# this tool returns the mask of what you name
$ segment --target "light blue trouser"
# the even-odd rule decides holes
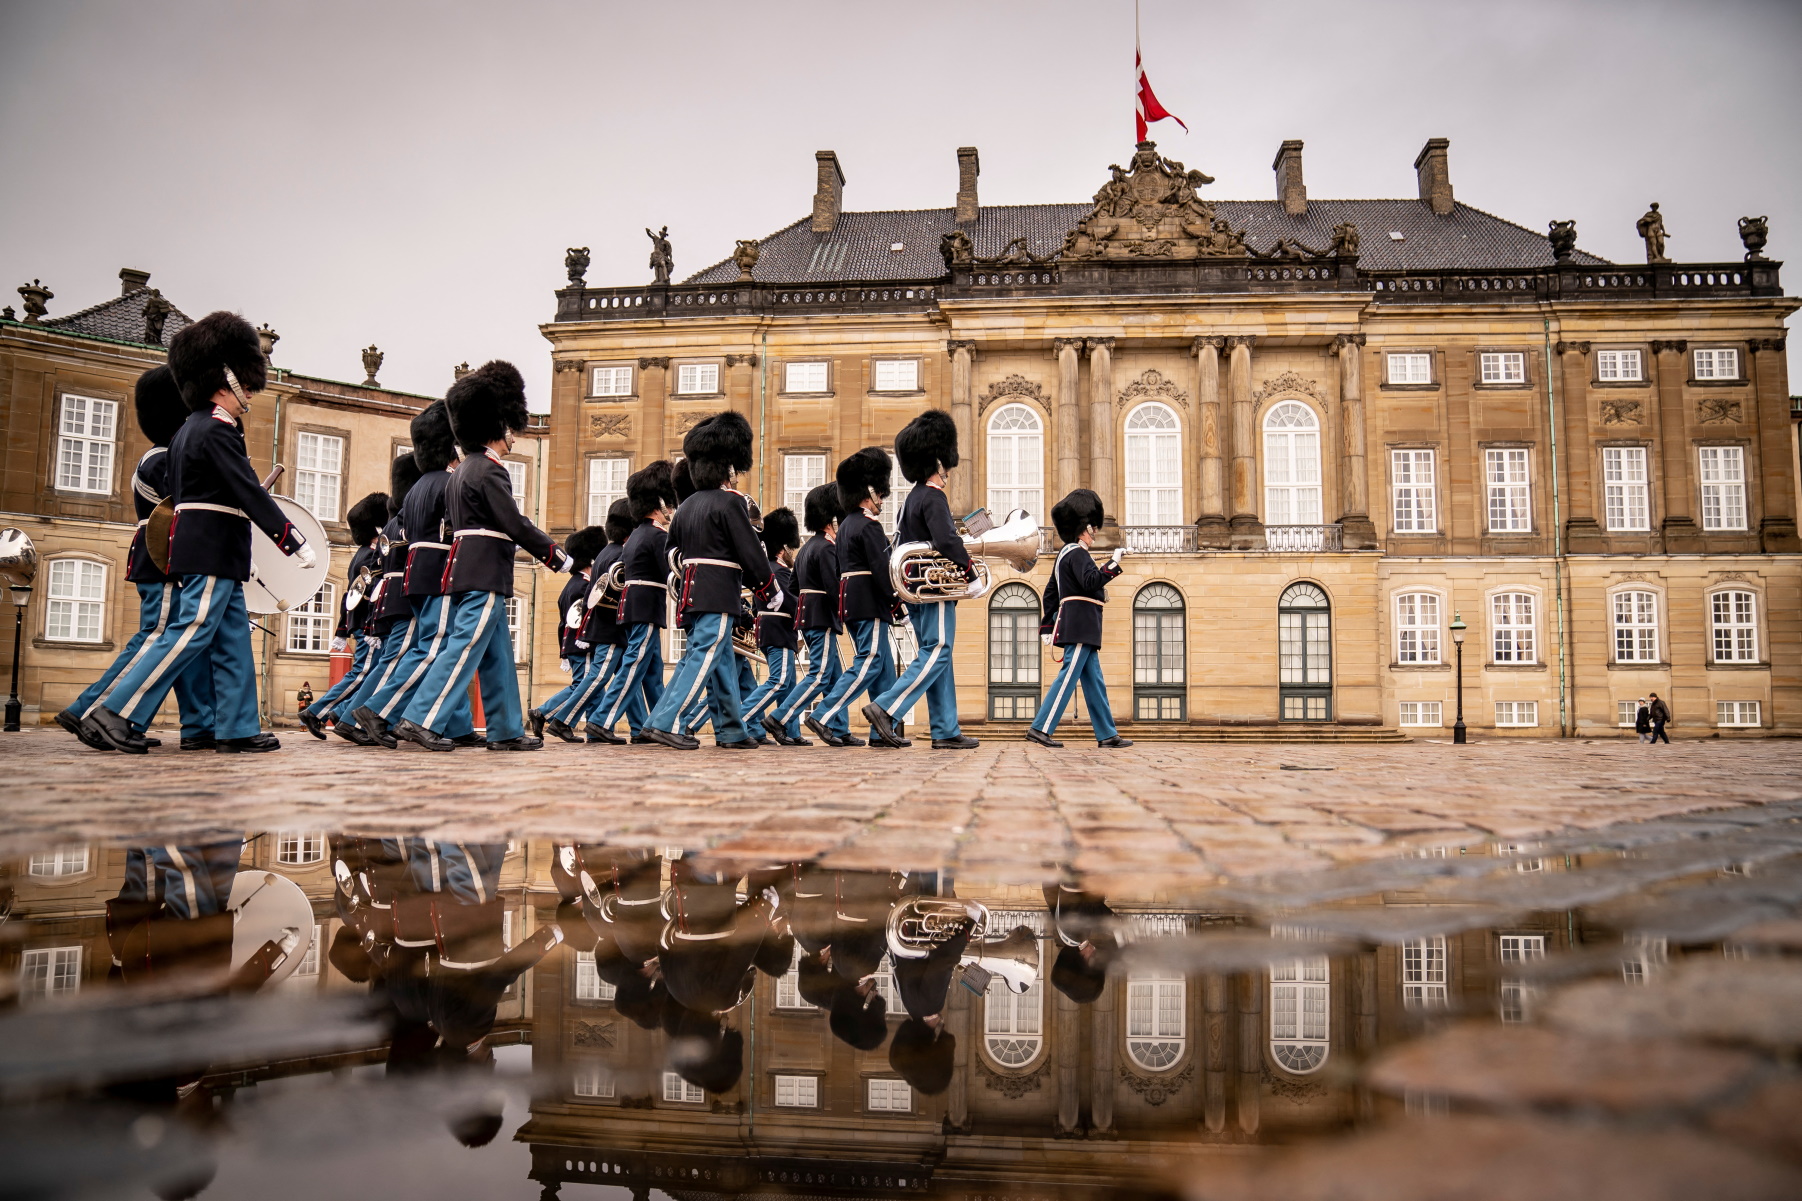
[[[570,683],[550,696],[537,709],[548,719],[563,719],[560,711],[581,688],[590,664],[590,656],[587,652],[564,658],[571,676]]]
[[[713,704],[710,691],[704,691],[682,714],[681,732],[692,735],[700,728],[711,721]],[[746,699],[761,686],[749,659],[735,651],[733,657],[736,663],[739,696]],[[748,715],[740,719],[746,725],[749,737],[754,738],[762,737],[762,732]]]
[[[558,716],[573,728],[591,720],[603,700],[608,686],[619,671],[625,658],[626,646],[610,643],[592,649],[589,654],[589,663],[583,677],[582,690],[571,697],[564,707],[565,712]],[[648,702],[644,708],[648,714]]]
[[[626,718],[631,734],[635,736],[642,733],[651,706],[660,704],[664,693],[661,629],[653,623],[630,623],[624,657],[606,688],[605,694],[590,720],[609,731],[622,715]]]
[[[717,742],[743,742],[748,736],[740,715],[739,674],[730,642],[734,617],[729,613],[703,613],[695,615],[682,659],[647,723],[650,728],[675,733],[681,718],[705,689],[709,694],[709,708]]]
[[[412,598],[414,636],[411,644],[402,654],[392,676],[384,686],[380,686],[365,704],[386,722],[394,723],[402,718],[449,639],[452,598],[447,595]],[[455,699],[455,705],[444,726],[445,736],[453,739],[473,732],[473,709],[466,690]]]
[[[261,732],[255,666],[241,581],[195,574],[182,577],[171,618],[134,666],[119,674],[102,704],[138,729],[146,729],[172,686],[199,661],[209,664],[214,702],[214,736],[220,740],[252,737]]]
[[[848,731],[850,706],[857,697],[867,691],[872,698],[892,686],[895,676],[892,643],[886,622],[871,619],[847,622],[847,627],[853,641],[854,653],[851,661],[814,714],[817,721],[836,734],[842,728]]]
[[[795,669],[795,652],[786,648],[764,648],[764,653],[769,670],[766,680],[747,695],[744,704],[743,720],[754,736],[761,732],[760,725],[765,712],[779,709],[798,686]]]
[[[242,838],[206,844],[127,848],[124,880],[119,895],[120,901],[161,901],[175,917],[187,920],[225,913],[244,847]]]
[[[823,693],[829,693],[842,674],[836,634],[830,629],[801,631],[808,648],[809,670],[785,699],[780,702],[775,714],[791,737],[800,737],[801,715],[814,700]],[[841,712],[835,723],[824,723],[831,732],[842,737],[849,732],[848,715]]]
[[[355,722],[355,712],[359,707],[368,705],[396,677],[400,663],[417,640],[418,632],[410,610],[407,615],[394,621],[386,633],[380,638],[380,648],[374,665],[365,675],[363,683],[338,706],[348,722]]]
[[[353,695],[367,679],[374,668],[380,652],[380,640],[358,632],[353,634],[353,658],[351,666],[342,677],[308,707],[306,712],[323,719],[333,718],[341,700]],[[350,709],[346,707],[344,716],[349,717]]]
[[[174,609],[179,588],[177,583],[150,583],[139,582],[137,586],[140,598],[140,625],[102,676],[81,693],[69,708],[84,719],[99,705],[117,677],[139,662],[166,625]],[[174,683],[184,738],[211,737],[215,722],[210,664],[197,659]]]
[[[1048,736],[1052,736],[1080,682],[1095,736],[1099,742],[1115,737],[1118,732],[1112,717],[1106,684],[1100,664],[1098,647],[1078,644],[1066,647],[1064,660],[1047,696],[1041,704],[1031,727]]]
[[[466,693],[472,676],[479,679],[488,743],[507,741],[523,736],[524,728],[510,633],[507,626],[505,597],[493,592],[465,591],[452,596],[449,634],[441,654],[432,665],[404,716],[431,732],[445,736],[459,695]]]
[[[507,847],[506,842],[491,844],[455,842],[434,842],[419,838],[406,838],[400,842],[406,853],[409,871],[414,887],[423,893],[449,894],[462,904],[476,905],[491,901],[499,895],[501,870]]]
[[[897,681],[873,702],[892,717],[899,718],[923,698],[928,704],[932,739],[937,740],[954,738],[960,735],[952,660],[956,633],[956,602],[937,601],[933,603],[908,606],[919,643],[919,654]]]

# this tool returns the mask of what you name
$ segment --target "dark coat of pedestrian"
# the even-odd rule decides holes
[[[1651,742],[1655,744],[1661,739],[1668,745],[1670,741],[1664,727],[1672,720],[1671,712],[1665,701],[1653,692],[1649,695],[1648,710],[1652,725]]]

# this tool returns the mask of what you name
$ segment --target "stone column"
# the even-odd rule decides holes
[[[952,988],[946,1009],[947,1023],[956,1039],[952,1080],[947,1092],[947,1119],[953,1130],[961,1131],[969,1129],[969,1087],[972,1070],[971,1028],[974,1024],[970,1019],[974,1007],[968,989]]]
[[[1204,1038],[1204,1126],[1209,1133],[1218,1134],[1224,1132],[1226,1079],[1231,1059],[1227,1042],[1228,986],[1227,977],[1217,972],[1203,976]]]
[[[1058,338],[1053,341],[1057,362],[1057,388],[1054,420],[1053,443],[1056,466],[1055,487],[1059,498],[1082,486],[1082,461],[1080,443],[1079,359],[1084,343],[1081,338]],[[1045,525],[1049,523],[1048,512],[1037,515]]]
[[[1090,1112],[1090,1130],[1096,1134],[1111,1134],[1114,1128],[1114,1106],[1116,1082],[1117,1002],[1119,990],[1125,986],[1123,977],[1115,977],[1107,981],[1100,996],[1092,1006]]]
[[[949,340],[946,346],[951,359],[951,385],[950,410],[956,427],[960,465],[950,473],[948,496],[954,517],[961,517],[975,508],[973,484],[980,450],[975,441],[973,431],[972,367],[976,342],[969,340]]]
[[[1263,549],[1265,542],[1263,523],[1257,517],[1254,413],[1251,395],[1251,349],[1255,338],[1249,334],[1227,337],[1229,349],[1228,393],[1231,410],[1231,544],[1234,549]]]
[[[1556,431],[1561,443],[1559,458],[1565,520],[1565,549],[1570,552],[1595,553],[1603,550],[1602,533],[1595,516],[1589,420],[1588,385],[1590,342],[1559,342],[1553,346],[1559,357],[1561,404],[1563,412],[1562,429]]]
[[[554,363],[552,403],[553,420],[561,430],[580,430],[579,438],[562,437],[550,441],[549,467],[551,474],[546,483],[545,528],[558,537],[585,524],[586,481],[580,478],[582,448],[593,441],[581,412],[588,374],[581,359],[563,359]]]
[[[1197,441],[1199,448],[1199,514],[1197,520],[1198,544],[1205,547],[1225,548],[1230,545],[1229,527],[1226,519],[1222,428],[1219,380],[1219,352],[1226,340],[1220,337],[1196,337],[1190,346],[1196,360],[1195,393],[1197,404]]]
[[[1089,487],[1100,496],[1111,525],[1119,525],[1123,497],[1116,487],[1114,446],[1114,409],[1112,355],[1115,338],[1088,338],[1087,343],[1090,359],[1091,393],[1089,441],[1090,447]]]
[[[1263,1018],[1264,975],[1258,971],[1238,975],[1238,1061],[1239,1069],[1236,1093],[1238,1121],[1241,1130],[1247,1134],[1255,1134],[1259,1128],[1260,1114]]]
[[[1802,548],[1798,541],[1794,467],[1796,459],[1790,432],[1789,400],[1786,387],[1785,338],[1752,339],[1748,345],[1756,415],[1758,472],[1762,502],[1762,515],[1759,528],[1762,548],[1766,553],[1794,552]]]
[[[1340,518],[1342,545],[1347,550],[1377,549],[1378,544],[1375,526],[1369,515],[1369,483],[1362,383],[1362,355],[1367,336],[1362,332],[1336,335],[1333,350],[1339,360],[1342,434],[1341,469],[1342,514]]]
[[[639,374],[640,423],[638,465],[641,466],[664,456],[666,409],[667,377],[671,359],[667,357],[642,357],[638,360]]]
[[[1685,408],[1684,389],[1687,377],[1687,341],[1652,341],[1651,346],[1655,363],[1660,445],[1659,450],[1663,520],[1662,525],[1666,553],[1698,552],[1704,549],[1694,514],[1695,498],[1692,480],[1689,423]]]
[[[759,361],[756,353],[728,354],[724,356],[728,377],[726,390],[729,408],[733,411],[752,419],[756,371]]]
[[[1053,1035],[1055,1042],[1057,1105],[1056,1130],[1059,1135],[1075,1134],[1079,1129],[1081,1095],[1079,1006],[1061,991],[1054,990],[1054,1012]]]

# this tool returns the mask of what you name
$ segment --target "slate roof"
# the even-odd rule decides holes
[[[1359,268],[1366,271],[1495,270],[1550,267],[1554,259],[1546,236],[1461,203],[1447,216],[1437,216],[1419,200],[1310,200],[1305,215],[1289,216],[1278,201],[1215,201],[1216,214],[1247,234],[1249,245],[1263,252],[1284,236],[1321,251],[1331,245],[1333,227],[1347,221],[1357,224],[1361,237]],[[806,217],[764,238],[753,278],[767,283],[814,283],[898,279],[935,279],[946,274],[939,248],[941,236],[954,229],[954,208],[843,213],[831,234],[814,234]],[[1010,241],[1026,236],[1031,254],[1045,256],[1057,254],[1069,230],[1093,209],[1092,203],[984,206],[971,233],[977,257],[999,256]],[[723,283],[737,279],[738,268],[727,259],[691,276],[688,283]],[[1607,261],[1578,250],[1573,262],[1601,266]],[[1392,240],[1391,231],[1404,234],[1404,241]]]
[[[145,345],[144,309],[153,289],[145,287],[68,315],[44,319],[40,324],[44,327]],[[163,346],[193,320],[176,308],[167,315],[163,328]]]

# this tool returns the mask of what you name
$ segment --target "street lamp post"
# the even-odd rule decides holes
[[[1450,629],[1455,648],[1456,664],[1456,718],[1453,730],[1453,744],[1464,744],[1468,741],[1463,708],[1463,689],[1462,650],[1467,626],[1462,621],[1460,614],[1455,613]]]
[[[15,635],[11,673],[10,693],[4,709],[4,732],[17,732],[21,730],[22,705],[19,696],[19,672],[22,642],[22,631],[23,617],[32,589],[28,584],[13,583],[9,587],[10,596],[15,610]]]

